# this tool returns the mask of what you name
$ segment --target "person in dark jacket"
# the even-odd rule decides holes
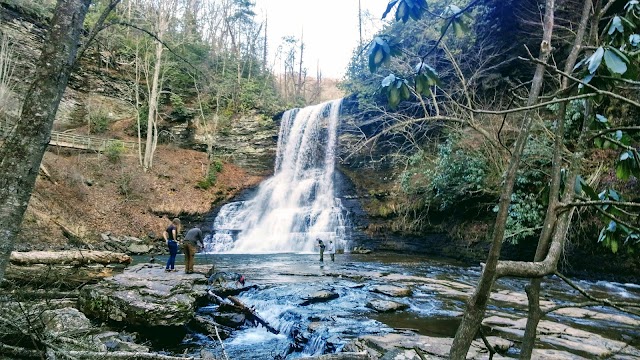
[[[320,261],[323,262],[323,256],[325,248],[326,247],[322,240],[318,239],[317,238],[318,243],[317,247],[318,246],[320,250]]]
[[[200,228],[196,227],[189,230],[186,234],[184,238],[184,245],[183,249],[185,256],[185,273],[189,274],[193,273],[194,261],[194,257],[199,247],[203,247],[203,234]]]
[[[175,271],[175,260],[178,250],[178,235],[181,226],[181,222],[179,218],[174,218],[171,223],[164,232],[163,236],[167,246],[168,246],[170,255],[167,261],[165,269],[166,272]]]

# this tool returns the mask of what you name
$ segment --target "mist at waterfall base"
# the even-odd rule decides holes
[[[317,238],[328,244],[332,240],[338,249],[348,249],[347,213],[335,194],[334,185],[336,141],[341,99],[307,107],[285,111],[282,117],[278,140],[276,158],[273,176],[261,183],[254,197],[250,200],[228,203],[221,208],[213,224],[213,235],[205,238],[205,251],[209,253],[243,253],[247,254],[270,253],[306,253],[317,252]]]

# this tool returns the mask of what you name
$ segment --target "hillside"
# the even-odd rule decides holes
[[[122,156],[119,161],[113,162],[105,155],[52,148],[45,155],[43,164],[49,175],[45,176],[41,171],[22,226],[21,239],[16,250],[25,250],[31,248],[66,248],[80,241],[90,244],[100,240],[100,233],[108,232],[117,236],[125,235],[151,239],[159,237],[169,218],[176,216],[197,217],[207,213],[213,206],[229,199],[243,189],[255,185],[261,180],[260,176],[250,175],[243,169],[230,163],[224,164],[215,184],[206,190],[196,187],[204,179],[207,157],[205,153],[178,148],[170,145],[160,145],[157,150],[154,168],[145,173],[139,165],[137,157],[132,154]]]

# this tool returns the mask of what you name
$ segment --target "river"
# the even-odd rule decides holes
[[[464,297],[455,289],[469,292],[481,274],[479,266],[467,266],[447,260],[395,254],[337,254],[335,263],[326,260],[320,264],[317,254],[286,253],[250,255],[230,254],[198,254],[196,264],[215,264],[217,270],[238,272],[245,275],[249,284],[256,284],[257,288],[240,294],[239,299],[249,306],[253,306],[262,317],[280,331],[279,335],[270,334],[264,327],[247,324],[224,341],[224,348],[230,359],[272,359],[278,355],[285,355],[297,336],[299,347],[287,359],[340,351],[344,345],[362,335],[391,333],[397,329],[411,329],[419,334],[437,337],[453,337],[464,307]],[[629,316],[630,321],[611,321],[621,315],[618,311],[604,308],[596,308],[602,319],[592,315],[580,318],[564,315],[550,315],[549,320],[594,333],[611,340],[623,339],[628,343],[637,344],[640,340],[640,318]],[[525,281],[517,279],[501,279],[493,289],[497,297],[489,307],[489,314],[504,314],[524,318],[526,306],[524,292]],[[613,301],[640,302],[640,285],[576,279],[576,284],[597,296],[604,296]],[[543,299],[552,299],[557,303],[586,300],[557,277],[551,277],[543,282]],[[182,341],[182,347],[192,350],[204,347],[215,353],[221,352],[219,343],[204,334],[192,333]],[[392,300],[409,306],[406,310],[389,313],[378,313],[365,305],[372,299]],[[398,285],[410,288],[414,294],[408,297],[391,297],[371,291],[376,285]],[[304,298],[319,290],[332,290],[339,294],[338,298],[327,302],[301,306]],[[214,304],[198,309],[202,314],[216,310]],[[542,344],[543,347],[563,348],[552,344]]]

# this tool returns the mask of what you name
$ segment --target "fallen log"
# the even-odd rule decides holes
[[[248,318],[252,319],[256,321],[262,325],[270,332],[274,334],[279,334],[279,330],[272,327],[267,321],[260,317],[254,309],[248,307],[238,299],[233,296],[230,296],[226,298],[231,301],[236,307],[248,316]]]
[[[214,293],[213,291],[209,290],[207,292],[208,297],[213,301],[220,305],[225,304],[229,305],[232,304],[229,300],[221,297]]]
[[[112,266],[95,265],[76,267],[78,266],[63,266],[38,264],[26,266],[19,266],[11,263],[6,269],[5,280],[18,284],[38,286],[45,285],[53,287],[69,288],[73,288],[79,285],[89,283],[95,283],[107,277],[113,276],[117,272],[122,271],[122,265]]]
[[[17,265],[50,264],[48,265],[72,265],[77,266],[91,264],[100,264],[104,265],[115,264],[128,264],[132,261],[131,257],[126,254],[106,251],[80,250],[69,250],[67,251],[40,251],[18,252],[12,252],[10,258],[10,263]]]

